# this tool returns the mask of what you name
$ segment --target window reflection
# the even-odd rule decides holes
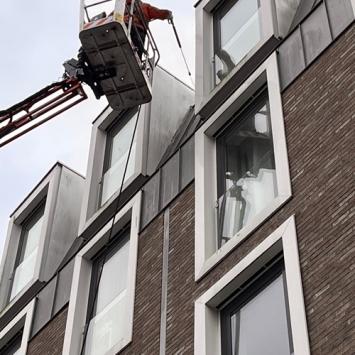
[[[104,172],[102,180],[101,193],[101,205],[103,205],[115,192],[119,190],[121,185],[131,142],[134,131],[134,128],[136,119],[136,115],[135,115],[124,122],[120,122],[107,132],[107,145],[104,168]],[[130,159],[128,164],[124,182],[125,182],[134,174],[135,166],[136,138],[135,136],[130,155]]]
[[[44,205],[41,205],[37,210],[27,221],[23,223],[18,252],[15,265],[14,273],[10,295],[10,301],[33,279],[34,275],[38,253],[43,221]]]
[[[277,186],[271,126],[268,101],[265,93],[253,104],[253,108],[241,114],[217,139],[218,195],[218,234],[220,247],[246,225],[277,196]]]
[[[257,272],[254,276],[239,287],[229,300],[225,300],[225,305],[221,305],[221,327],[222,355],[292,355],[294,350],[293,347],[292,335],[288,311],[287,298],[287,291],[283,260],[278,256],[276,259]]]
[[[216,85],[227,76],[232,69],[250,52],[261,39],[260,13],[260,5],[258,0],[237,0],[239,1],[226,2],[215,12],[214,17],[215,59],[214,57],[215,67],[215,81]]]
[[[129,234],[127,231],[127,235],[123,236],[123,242],[109,255],[98,259],[95,263],[93,270],[90,300],[88,310],[89,314],[93,306],[93,311],[90,317],[85,347],[85,355],[103,355],[120,341],[126,325],[127,299],[127,282],[128,268],[129,246]]]

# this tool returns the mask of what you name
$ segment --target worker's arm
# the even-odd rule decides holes
[[[144,15],[145,15],[148,22],[156,19],[163,20],[171,19],[173,18],[171,10],[159,9],[149,4],[141,4],[145,7],[143,9]]]

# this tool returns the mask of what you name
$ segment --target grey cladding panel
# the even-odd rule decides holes
[[[163,69],[158,66],[154,72],[152,92],[153,96],[150,106],[151,110],[150,115],[149,140],[148,147],[147,174],[151,175],[156,169],[172,139],[185,117],[187,112],[194,101],[194,92],[184,84]]]
[[[180,172],[180,186],[182,190],[184,188],[193,180],[194,176],[194,136],[188,140],[182,147],[180,153],[180,165],[181,163]]]
[[[332,41],[326,10],[324,3],[323,3],[306,19],[302,25],[302,34],[303,38],[307,64],[311,63]]]
[[[179,152],[167,161],[167,163],[161,168],[161,208],[163,208],[178,194],[179,190]]]
[[[278,60],[281,79],[281,85],[283,90],[300,72],[305,69],[305,61],[304,56],[300,29],[298,28],[285,40],[279,48],[278,53],[279,51]]]
[[[31,334],[31,338],[35,336],[47,322],[51,320],[55,293],[56,289],[56,285],[57,277],[54,277],[40,292],[37,297],[36,308],[35,307],[34,317]]]
[[[77,236],[78,230],[78,223],[80,214],[82,194],[84,183],[84,179],[80,176],[63,166],[61,174],[58,192],[56,199],[55,212],[52,225],[51,234],[48,246],[48,250],[42,272],[43,279],[47,280],[54,275],[58,268]]]
[[[329,20],[331,27],[332,33],[334,38],[338,36],[354,19],[354,14],[350,0],[326,0],[327,9],[328,9]]]
[[[141,220],[141,229],[145,226],[156,216],[159,211],[159,201],[160,179],[160,171],[154,175],[143,188],[143,200],[141,212],[142,213]]]
[[[54,315],[63,308],[64,305],[69,301],[70,295],[71,285],[73,273],[74,265],[74,259],[75,261],[74,257],[60,272],[58,276],[58,281],[54,304],[53,315]]]
[[[294,29],[307,15],[312,9],[314,5],[315,1],[316,0],[301,0],[297,10],[292,24],[291,29]]]

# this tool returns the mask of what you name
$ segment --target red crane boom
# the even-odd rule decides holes
[[[87,98],[87,96],[79,80],[73,77],[69,77],[58,82],[52,84],[46,87],[19,103],[6,110],[0,110],[0,147],[4,146],[19,137],[81,102]]]

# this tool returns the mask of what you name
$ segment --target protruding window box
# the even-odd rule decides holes
[[[201,0],[196,5],[196,112],[207,119],[248,77],[277,47],[280,39],[288,33],[300,0],[295,0],[287,2],[279,0]]]
[[[285,134],[276,54],[272,54],[248,79],[199,129],[195,135],[195,175],[196,197],[195,207],[196,211],[195,230],[196,245],[195,262],[195,279],[199,279],[218,263],[265,221],[291,197],[291,190]]]
[[[33,320],[34,312],[36,304],[36,299],[34,299],[23,309],[13,318],[9,321],[5,328],[0,331],[0,355],[26,355]]]
[[[162,157],[174,134],[193,103],[194,95],[193,90],[160,67],[155,67],[152,86],[153,98],[151,102],[142,106],[118,112],[107,107],[93,123],[87,172],[87,178],[82,209],[79,236],[89,240],[116,211],[118,198],[121,206],[141,188],[146,180],[157,168]],[[127,167],[125,177],[122,186],[122,181],[129,151],[130,157]]]
[[[134,301],[136,278],[136,273],[138,246],[138,235],[142,192],[133,197],[115,216],[114,223],[110,220],[76,255],[71,289],[71,293],[63,349],[63,354],[74,355],[82,353],[88,355],[116,355],[132,341],[133,328]]]
[[[38,292],[44,282],[48,281],[54,274],[71,245],[77,235],[84,178],[75,172],[58,162],[18,207],[11,216],[1,266],[0,297],[0,328],[5,324]]]

